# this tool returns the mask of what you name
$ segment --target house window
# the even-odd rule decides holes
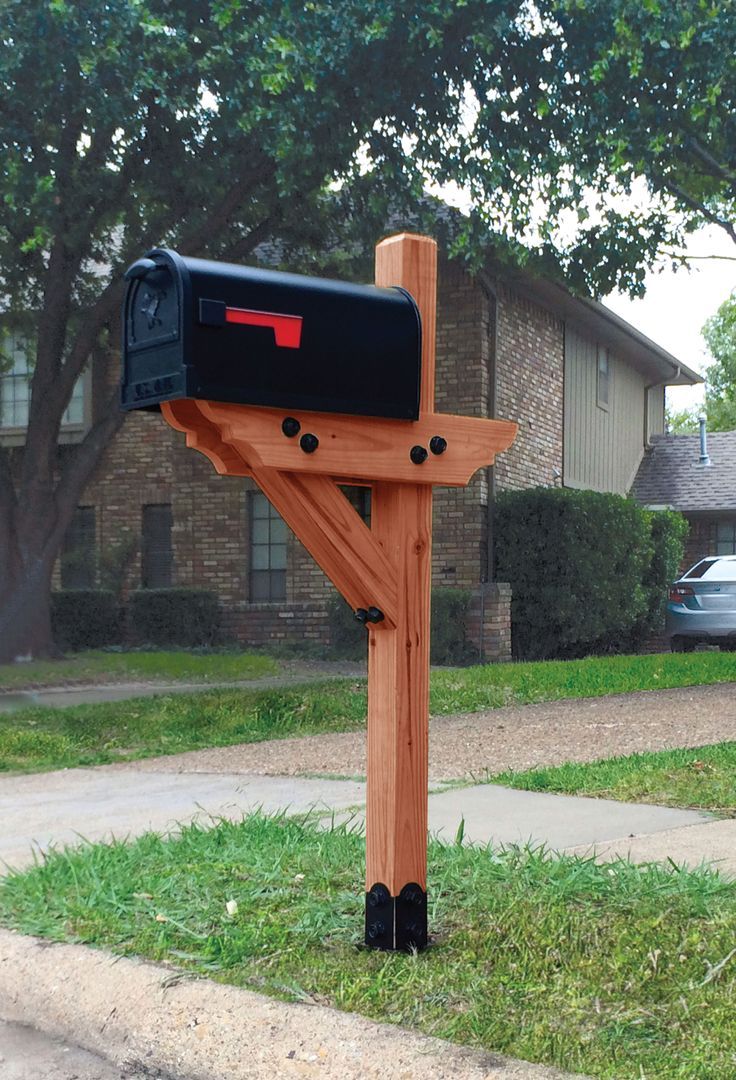
[[[248,501],[250,532],[249,557],[249,599],[253,602],[283,602],[286,598],[286,568],[288,531],[286,524],[264,495],[259,492],[248,492]]]
[[[28,363],[28,356],[24,340],[16,333],[7,331],[2,334],[2,342],[0,346],[0,427],[14,429],[26,427],[28,423],[30,399],[30,373]]]
[[[371,488],[368,486],[346,485],[341,485],[341,489],[367,526],[370,527],[371,521]]]
[[[709,554],[725,555],[736,554],[736,520],[721,520],[711,522],[709,540]]]
[[[609,406],[610,378],[609,364],[610,360],[608,348],[598,344],[597,355],[597,405],[607,410]]]
[[[31,393],[33,345],[30,338],[20,330],[7,328],[0,330],[0,431],[22,432],[28,427]],[[82,429],[85,424],[85,401],[88,395],[89,378],[84,372],[75,384],[69,403],[62,417],[61,429]]]
[[[85,589],[94,588],[96,583],[96,520],[95,507],[77,507],[64,539],[60,559],[60,577],[62,589]]]
[[[170,504],[149,504],[142,507],[142,538],[141,583],[144,589],[169,588],[172,583],[172,509]]]

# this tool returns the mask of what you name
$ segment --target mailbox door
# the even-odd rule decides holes
[[[122,404],[124,408],[144,407],[148,404],[190,395],[192,376],[190,363],[191,335],[186,319],[186,312],[191,306],[191,285],[184,259],[172,252],[153,252],[137,262],[127,271],[128,286],[123,311],[123,355]]]

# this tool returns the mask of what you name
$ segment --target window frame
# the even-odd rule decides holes
[[[596,350],[596,401],[598,408],[608,412],[610,408],[611,388],[612,381],[611,374],[611,356],[609,347],[598,342]],[[603,382],[605,385],[605,396],[601,393]],[[601,361],[605,360],[605,369],[604,371]]]
[[[25,376],[5,373],[0,370],[0,445],[12,447],[25,445],[28,425],[3,425],[1,416],[2,408],[2,385],[5,378],[25,378],[28,389],[28,407],[30,412],[32,369],[29,365],[29,355],[32,351],[32,340],[21,323],[3,324],[0,318],[0,353],[7,337],[16,336],[30,345],[26,355],[27,370]],[[72,399],[68,402],[59,430],[58,443],[63,444],[80,442],[92,424],[92,379],[91,364],[88,364],[75,383],[75,388],[81,384],[82,420],[73,422],[63,419],[72,404]]]
[[[285,521],[263,493],[257,490],[251,490],[246,493],[246,500],[248,524],[247,598],[249,604],[260,605],[282,605],[287,602],[288,588],[287,576],[288,568],[289,531]],[[255,566],[256,559],[255,548],[266,549],[267,566]],[[283,566],[272,566],[273,552],[277,548],[283,548]],[[261,590],[254,585],[256,580],[264,581],[263,575],[267,575],[268,586],[267,595],[257,595]],[[268,540],[256,539],[258,531],[257,524],[267,522]],[[272,531],[280,533],[283,528],[283,540],[273,541]],[[265,509],[267,513],[258,513],[259,509]]]
[[[714,556],[719,556],[736,554],[736,518],[716,518],[709,521],[708,540],[708,551]],[[724,527],[731,533],[729,539],[720,539],[719,534]],[[720,550],[720,545],[724,545],[728,546],[729,550]]]

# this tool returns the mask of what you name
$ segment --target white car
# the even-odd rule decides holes
[[[672,651],[692,651],[698,643],[717,644],[728,650],[736,650],[736,555],[706,556],[684,573],[670,588],[666,614],[666,631]]]

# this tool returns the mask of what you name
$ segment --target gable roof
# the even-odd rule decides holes
[[[700,448],[700,435],[668,435],[652,436],[652,447],[645,452],[631,490],[631,497],[645,506],[666,507],[687,512],[729,510],[736,510],[736,431],[708,433],[708,449],[711,465],[699,464]]]

